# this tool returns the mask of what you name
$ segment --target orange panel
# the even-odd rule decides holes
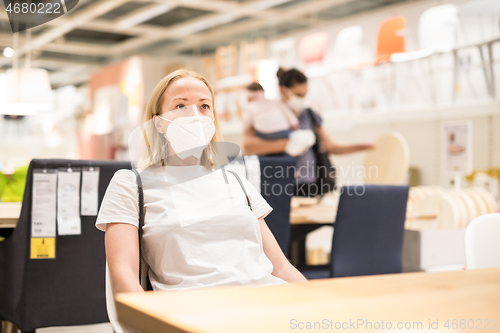
[[[328,41],[328,34],[324,32],[319,32],[307,36],[301,39],[299,46],[299,54],[301,59],[305,64],[314,62],[318,62],[322,60],[326,52],[327,45]]]
[[[381,23],[378,33],[377,44],[376,64],[388,62],[391,54],[396,53],[400,53],[405,52],[405,39],[404,35],[406,27],[406,20],[404,16],[398,16],[388,19]]]

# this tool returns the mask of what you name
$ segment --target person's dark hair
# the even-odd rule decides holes
[[[299,84],[307,83],[307,77],[300,71],[294,68],[285,71],[281,68],[280,67],[277,73],[277,74],[279,81],[279,85],[284,87],[291,88],[296,85]]]
[[[263,87],[258,83],[254,83],[256,82],[252,83],[246,87],[246,89],[253,92],[258,91],[264,91]]]

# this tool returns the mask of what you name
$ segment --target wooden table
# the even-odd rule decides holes
[[[292,225],[305,224],[328,224],[332,225],[335,221],[338,206],[336,205],[309,204],[304,206],[294,207],[291,208],[290,217],[290,222]],[[437,218],[437,213],[432,211],[407,211],[406,220],[417,220],[421,219],[430,220]]]
[[[352,322],[356,324],[355,331],[370,331],[381,330],[389,329],[388,321],[394,330],[400,322],[416,330],[429,330],[429,323],[437,323],[439,331],[474,331],[466,326],[460,327],[461,320],[475,328],[479,326],[485,328],[485,320],[489,320],[490,330],[495,323],[498,331],[500,327],[500,268],[479,270],[432,273],[411,273],[316,280],[309,282],[271,286],[211,289],[194,291],[133,293],[116,295],[118,320],[143,333],[174,332],[254,333],[259,332],[296,332],[302,325],[306,332],[307,323],[325,325],[321,330],[334,330],[335,326],[353,329]],[[448,320],[449,328],[444,326]]]
[[[15,228],[18,218],[19,218],[22,204],[21,202],[0,202],[0,228]]]

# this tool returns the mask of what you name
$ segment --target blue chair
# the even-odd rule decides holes
[[[345,186],[341,195],[334,227],[334,234],[332,242],[331,260],[329,265],[313,266],[308,266],[301,269],[302,273],[309,279],[398,273],[402,273],[402,251],[404,235],[404,227],[409,188],[408,186],[388,186],[368,185],[362,186]]]
[[[290,235],[291,230],[290,221],[290,211],[291,199],[294,192],[295,172],[289,170],[295,170],[295,158],[284,156],[259,156],[260,167],[261,171],[261,194],[274,210],[266,217],[266,222],[281,248],[284,254],[288,257],[289,253]]]

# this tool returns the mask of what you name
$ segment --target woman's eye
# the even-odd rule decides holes
[[[184,109],[187,107],[183,104],[178,104],[176,107],[176,109]]]
[[[206,104],[204,104],[200,107],[203,109],[210,109],[210,105]]]

